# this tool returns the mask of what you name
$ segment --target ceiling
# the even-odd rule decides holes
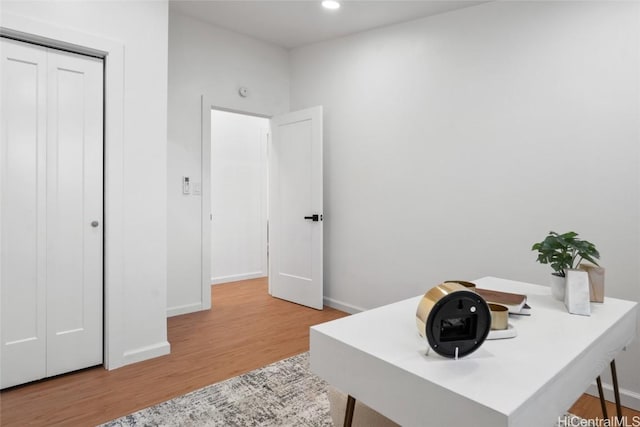
[[[322,7],[320,0],[291,0],[287,1],[265,0],[258,1],[252,0],[170,0],[171,10],[206,21],[217,26],[253,37],[289,49],[376,28],[429,16],[482,3],[486,1],[441,0],[418,0],[406,1],[374,0],[364,1],[350,0],[342,1],[342,7],[337,10],[327,10]]]

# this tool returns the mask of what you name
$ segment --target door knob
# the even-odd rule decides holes
[[[314,214],[311,216],[305,216],[304,219],[311,220],[315,222],[324,220],[323,219],[323,215],[319,214]]]
[[[93,226],[94,228],[99,226],[99,222],[97,221],[92,221],[91,224],[92,228]]]

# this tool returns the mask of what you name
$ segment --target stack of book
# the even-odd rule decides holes
[[[531,309],[527,303],[527,299],[526,295],[491,290],[476,288],[475,291],[485,299],[487,303],[493,303],[505,306],[509,309],[509,314],[522,315],[531,315]]]

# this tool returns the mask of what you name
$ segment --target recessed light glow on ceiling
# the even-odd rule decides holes
[[[323,2],[322,0],[322,5],[324,8],[333,10],[338,9],[340,8],[340,4],[338,1],[332,0],[324,0]]]

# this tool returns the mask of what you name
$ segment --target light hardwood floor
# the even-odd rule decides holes
[[[98,367],[10,389],[1,393],[0,426],[42,425],[89,426],[99,424],[146,407],[308,350],[309,326],[347,315],[330,307],[320,311],[269,297],[265,278],[212,287],[213,310],[168,318],[168,336],[172,354],[111,371]]]
[[[111,371],[97,367],[6,390],[0,394],[0,426],[42,425],[92,426],[121,416],[199,388],[308,350],[309,326],[345,316],[342,312],[326,307],[322,312],[269,297],[265,278],[212,286],[213,310],[168,318],[168,336],[172,354]],[[584,395],[572,409],[577,414],[587,418],[600,417],[599,400]],[[640,413],[628,410],[629,418]]]

